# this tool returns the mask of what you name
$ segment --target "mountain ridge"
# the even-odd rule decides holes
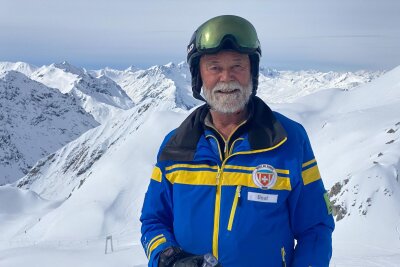
[[[0,74],[0,105],[3,111],[0,115],[1,129],[1,152],[0,156],[2,176],[0,180],[1,184],[12,182],[17,178],[27,173],[29,169],[39,158],[51,153],[79,136],[84,132],[98,125],[91,115],[85,112],[77,103],[76,98],[71,98],[57,90],[48,87],[30,79],[22,73],[15,71],[11,71]]]

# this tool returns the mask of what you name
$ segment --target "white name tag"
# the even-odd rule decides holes
[[[265,194],[252,192],[248,192],[248,200],[251,201],[263,202],[270,203],[277,203],[278,197],[278,195],[270,194]]]

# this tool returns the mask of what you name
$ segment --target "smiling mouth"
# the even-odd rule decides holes
[[[240,90],[238,89],[234,89],[232,90],[225,90],[227,91],[223,90],[225,91],[219,90],[217,90],[216,93],[227,94],[232,94],[240,92]]]

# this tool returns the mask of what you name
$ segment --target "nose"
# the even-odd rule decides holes
[[[231,71],[229,69],[225,69],[221,71],[220,76],[220,81],[223,82],[229,82],[233,80],[233,76]]]

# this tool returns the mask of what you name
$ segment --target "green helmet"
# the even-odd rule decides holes
[[[192,86],[193,96],[197,99],[205,101],[201,94],[202,82],[199,69],[199,65],[200,57],[204,54],[211,54],[216,53],[222,50],[233,50],[242,53],[248,54],[251,62],[251,71],[253,86],[253,95],[255,95],[258,86],[259,64],[261,53],[261,49],[256,30],[252,24],[245,19],[238,16],[230,15],[222,15],[211,19],[202,24],[194,33],[187,48],[187,61],[190,67],[190,71],[192,76]]]

